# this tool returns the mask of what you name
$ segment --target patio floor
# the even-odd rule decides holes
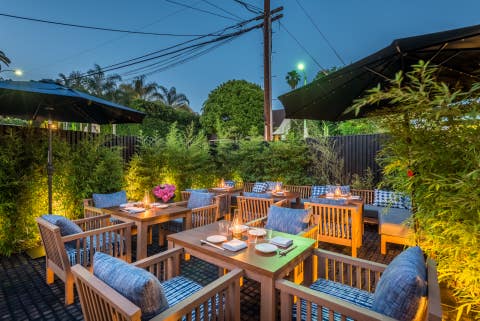
[[[31,259],[24,252],[7,257],[0,256],[0,320],[83,320],[81,308],[77,295],[74,304],[68,306],[64,306],[64,283],[57,279],[54,284],[48,286],[45,282],[45,258]],[[359,250],[357,257],[387,264],[402,251],[403,246],[389,244],[387,248],[387,255],[381,255],[379,250],[380,240],[376,226],[365,225],[365,231],[363,245]],[[242,320],[259,320],[259,283],[246,279],[242,288],[241,309]],[[204,285],[217,278],[217,270],[215,266],[193,257],[189,262],[182,262],[182,274]],[[350,248],[321,243],[320,248],[350,255]],[[157,253],[164,249],[153,245],[148,247],[148,256]],[[154,233],[154,240],[153,244],[157,244],[156,239],[156,233]]]

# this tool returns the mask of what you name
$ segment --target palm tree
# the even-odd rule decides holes
[[[61,73],[58,74],[59,77],[56,81],[61,84],[65,86],[70,88],[82,90],[86,90],[84,84],[84,80],[82,77],[82,73],[79,71],[72,71],[67,77],[65,74]]]
[[[7,57],[3,51],[0,51],[0,63],[1,63],[5,64],[8,68],[8,66],[11,62],[9,58]],[[0,71],[1,69],[1,64],[0,65]]]
[[[151,100],[161,98],[156,89],[160,87],[159,86],[156,82],[145,83],[146,76],[144,75],[134,78],[131,85],[133,89],[134,93],[134,98],[146,100],[151,101]]]
[[[301,78],[300,74],[295,70],[291,70],[293,71],[288,72],[286,78],[285,78],[292,90],[296,88]]]
[[[113,99],[117,88],[117,82],[121,80],[121,76],[117,75],[117,74],[106,76],[101,67],[97,64],[95,64],[93,69],[91,69],[87,72],[87,76],[85,79],[87,89],[91,94],[109,99]]]
[[[173,107],[188,106],[189,102],[185,94],[181,93],[177,93],[175,87],[171,87],[169,90],[165,87],[163,86],[159,86],[160,91],[161,91],[158,95],[160,101],[162,101],[165,105]]]

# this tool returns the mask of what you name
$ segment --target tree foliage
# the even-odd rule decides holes
[[[211,92],[203,105],[202,112],[200,119],[201,124],[208,134],[216,134],[223,133],[226,137],[236,139],[249,136],[253,127],[257,133],[263,132],[263,91],[258,85],[242,80],[230,80],[220,85]]]
[[[417,241],[424,250],[437,261],[439,277],[452,291],[457,301],[458,312],[457,319],[461,318],[463,313],[471,313],[475,319],[480,317],[480,156],[480,131],[479,106],[480,84],[473,84],[471,88],[463,90],[456,89],[436,80],[437,69],[421,62],[408,74],[399,73],[386,89],[379,87],[373,88],[365,98],[356,103],[355,109],[374,103],[380,103],[389,108],[378,112],[383,126],[389,130],[390,138],[382,150],[381,161],[384,167],[385,183],[412,196]]]

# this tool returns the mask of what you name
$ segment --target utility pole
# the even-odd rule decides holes
[[[270,0],[264,0],[264,14],[263,31],[264,53],[264,141],[272,141],[272,108],[271,104],[272,100],[271,87],[271,19],[270,4]]]

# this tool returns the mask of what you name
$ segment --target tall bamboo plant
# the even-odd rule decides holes
[[[457,320],[469,316],[480,318],[480,127],[479,108],[480,84],[474,84],[467,90],[456,89],[435,79],[439,70],[420,61],[412,71],[406,74],[398,73],[387,88],[377,87],[369,91],[368,95],[356,103],[353,108],[358,109],[371,104],[384,104],[386,108],[376,113],[389,131],[390,140],[386,142],[380,156],[386,182],[397,190],[410,194],[413,200],[417,242],[438,264],[439,279],[450,289],[456,300]]]

